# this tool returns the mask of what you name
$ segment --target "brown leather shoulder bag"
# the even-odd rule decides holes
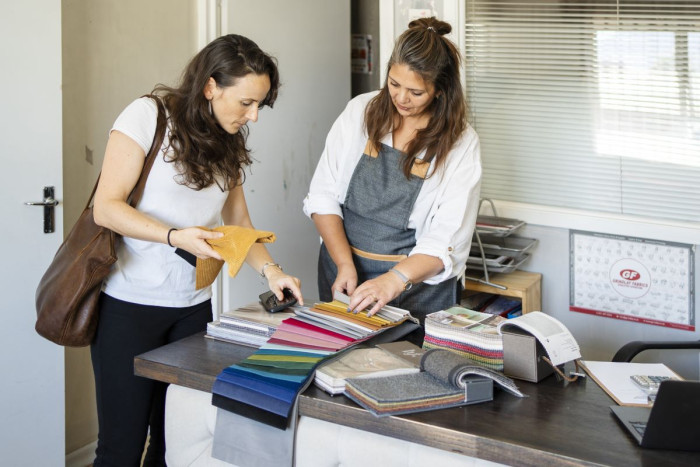
[[[98,316],[98,302],[103,282],[117,258],[115,249],[119,236],[109,229],[97,225],[94,221],[92,204],[99,177],[83,212],[58,250],[47,270],[41,279],[36,291],[36,300],[37,320],[35,328],[40,335],[59,345],[79,347],[89,345],[92,341],[97,328]],[[128,199],[129,204],[135,207],[142,195],[149,172],[162,145],[166,129],[166,118],[164,106],[160,99],[155,96],[147,96],[154,99],[158,108],[157,126],[152,145],[146,159],[139,179]]]

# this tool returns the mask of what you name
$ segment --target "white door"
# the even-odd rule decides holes
[[[277,58],[282,86],[273,109],[266,108],[260,113],[258,122],[250,124],[249,146],[252,150],[253,166],[244,186],[252,220],[257,229],[275,231],[278,240],[268,247],[273,257],[285,270],[301,278],[303,295],[310,300],[318,297],[317,282],[317,261],[320,242],[314,224],[302,213],[302,204],[330,127],[349,101],[351,92],[350,47],[350,0],[306,0],[302,2],[285,0],[229,0],[222,3],[222,34],[237,33],[252,39],[266,52]],[[247,266],[224,288],[223,307],[229,309],[257,300],[259,294],[267,290],[266,283]]]
[[[34,295],[37,283],[63,238],[62,207],[55,208],[55,232],[44,233],[43,208],[24,205],[29,201],[42,201],[43,186],[55,186],[57,200],[62,198],[61,21],[61,2],[49,0],[3,2],[0,11],[0,92],[2,96],[0,107],[0,154],[3,176],[0,185],[0,242],[2,246],[0,274],[0,291],[2,299],[0,329],[0,372],[2,382],[0,392],[0,464],[11,466],[57,466],[65,464],[64,350],[40,337],[34,331],[35,318]]]

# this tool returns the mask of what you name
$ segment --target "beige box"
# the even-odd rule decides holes
[[[543,347],[534,336],[522,330],[512,328],[502,331],[504,357],[504,374],[510,377],[532,382],[538,382],[554,372],[553,368],[541,358],[547,354]]]

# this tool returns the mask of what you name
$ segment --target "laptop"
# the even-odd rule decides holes
[[[665,380],[660,384],[656,398],[652,408],[621,406],[611,406],[610,409],[641,446],[646,448],[700,451],[700,381]]]

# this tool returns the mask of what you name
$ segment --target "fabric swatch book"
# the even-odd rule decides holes
[[[344,352],[338,357],[321,364],[316,370],[314,384],[330,394],[340,394],[344,392],[346,379],[351,378],[368,378],[401,374],[416,373],[421,369],[411,361],[385,349],[381,345],[376,347],[351,349]],[[404,340],[402,348],[413,353],[423,353],[422,349]],[[414,349],[407,349],[408,345]]]
[[[403,340],[393,341],[395,342],[380,343],[375,346],[385,351],[390,353],[404,360],[416,368],[420,368],[421,360],[426,351],[426,350],[408,341]]]
[[[231,311],[224,312],[220,315],[219,320],[208,323],[206,337],[250,346],[259,347],[267,342],[279,325],[286,319],[295,316],[292,311],[283,311],[276,313],[268,313],[259,302]]]
[[[254,347],[259,347],[267,342],[272,333],[262,333],[258,331],[242,330],[234,326],[230,326],[219,321],[215,321],[207,324],[207,331],[205,337],[212,339],[238,344]]]
[[[452,351],[469,358],[482,365],[497,371],[503,371],[503,340],[497,328],[498,324],[507,320],[502,317],[455,306],[445,310],[432,313],[427,315],[425,321],[425,337],[423,347],[427,349],[444,349]]]
[[[385,416],[412,413],[484,402],[492,400],[494,382],[507,391],[519,397],[524,397],[513,381],[500,373],[475,364],[470,360],[451,351],[440,349],[433,349],[424,354],[421,361],[421,372],[417,373],[373,378],[351,378],[346,381],[346,395],[376,416]]]
[[[257,352],[242,361],[224,369],[217,377],[212,390],[212,402],[215,406],[281,429],[286,429],[298,394],[313,382],[314,371],[319,364],[344,350],[378,336],[389,330],[393,330],[412,318],[408,311],[395,308],[389,309],[370,317],[365,313],[354,314],[347,311],[347,303],[336,300],[326,303],[316,303],[312,306],[291,306],[294,315],[276,324],[273,332]],[[256,330],[266,329],[261,326]]]

